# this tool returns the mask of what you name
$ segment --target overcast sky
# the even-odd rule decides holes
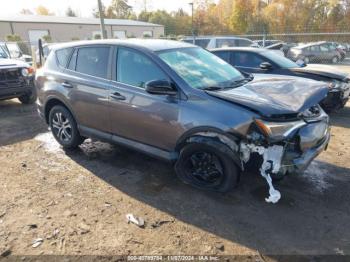
[[[35,10],[36,6],[42,5],[46,7],[57,15],[62,17],[65,13],[65,10],[70,6],[79,16],[86,17],[91,17],[92,13],[92,9],[97,8],[97,0],[0,0],[2,3],[2,7],[0,10],[0,16],[9,16],[19,14],[20,10],[25,8],[26,9]],[[185,11],[190,12],[190,7],[188,3],[192,0],[147,0],[149,10],[164,9],[170,11],[176,10],[182,7]],[[134,11],[138,12],[143,8],[143,4],[144,0],[128,0],[129,4],[134,7]],[[107,6],[112,0],[101,0]]]

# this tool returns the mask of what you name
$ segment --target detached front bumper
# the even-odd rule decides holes
[[[293,139],[294,143],[291,143],[285,147],[285,151],[282,160],[282,166],[285,166],[284,171],[287,171],[289,173],[301,173],[305,171],[310,164],[312,160],[318,156],[321,152],[327,149],[330,139],[330,133],[329,120],[328,116],[320,121],[307,123],[308,124],[300,129]]]
[[[330,133],[328,130],[326,137],[325,137],[323,142],[316,147],[310,149],[305,152],[299,157],[294,159],[293,162],[293,166],[291,166],[289,172],[300,173],[304,172],[310,164],[314,158],[315,158],[322,152],[327,149],[330,139]]]

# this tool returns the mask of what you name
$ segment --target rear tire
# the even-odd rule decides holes
[[[76,122],[69,110],[63,106],[59,105],[55,105],[50,111],[49,116],[49,125],[51,129],[53,135],[57,142],[61,145],[66,149],[73,149],[79,146],[84,140],[84,138],[80,136],[77,126]]]
[[[180,153],[180,155],[175,165],[175,170],[179,179],[183,182],[199,189],[220,192],[224,193],[229,191],[239,183],[239,169],[230,156],[221,151],[214,146],[202,143],[191,143],[184,146]]]

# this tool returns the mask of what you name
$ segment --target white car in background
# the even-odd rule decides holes
[[[247,38],[236,37],[230,36],[200,36],[193,38],[193,36],[189,36],[181,39],[181,41],[193,44],[193,41],[195,45],[196,45],[206,49],[220,48],[229,47],[259,47],[258,45],[251,40]]]
[[[10,58],[15,60],[19,60],[23,62],[27,63],[30,65],[32,65],[32,57],[29,55],[23,53],[19,46],[16,42],[0,42],[0,46],[1,46],[3,50],[5,50],[9,57]]]

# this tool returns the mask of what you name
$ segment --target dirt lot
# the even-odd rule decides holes
[[[149,255],[162,254],[226,254],[270,254],[306,254],[311,255],[334,254],[350,254],[350,153],[350,103],[342,111],[332,115],[332,138],[328,150],[320,155],[304,175],[287,177],[276,186],[282,193],[282,200],[275,205],[265,203],[264,198],[268,192],[263,179],[256,174],[244,173],[240,185],[235,191],[225,195],[198,191],[179,182],[175,176],[171,166],[143,155],[116,146],[87,140],[78,151],[65,152],[58,146],[37,114],[34,106],[23,106],[15,100],[0,102],[0,253],[18,255],[56,254],[87,255],[145,254]],[[143,217],[146,222],[145,229],[125,222],[128,213]],[[42,237],[43,243],[37,247],[32,246],[34,240]]]

